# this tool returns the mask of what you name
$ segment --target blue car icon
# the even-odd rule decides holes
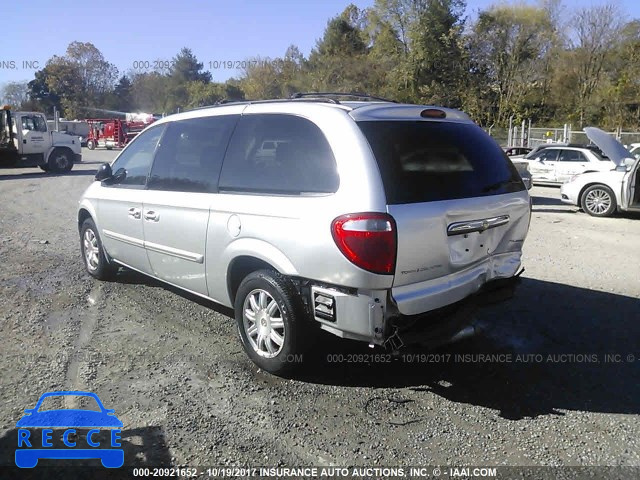
[[[91,432],[99,433],[101,429],[119,429],[124,425],[115,415],[114,410],[105,408],[98,396],[94,393],[82,391],[58,391],[44,393],[33,408],[24,410],[26,414],[15,424],[19,429],[18,446],[25,445],[30,448],[20,448],[15,451],[16,466],[23,468],[32,468],[36,466],[39,459],[100,459],[103,465],[108,468],[117,468],[122,466],[124,462],[124,453],[122,449],[75,448],[75,443],[68,443],[68,433],[75,433],[75,428],[91,428],[87,436],[87,442],[96,448],[99,444],[93,442]],[[65,397],[63,396],[89,397],[95,400],[99,410],[79,409],[57,409],[40,411],[43,402],[50,397]],[[29,432],[27,428],[49,429],[58,428],[65,428],[72,431],[64,434],[65,444],[71,448],[46,448],[53,446],[49,443],[45,444],[47,437],[42,440],[42,448],[33,447],[29,441]],[[111,447],[119,446],[119,430],[112,430],[112,436]],[[51,430],[43,431],[43,436],[46,431],[49,435]]]

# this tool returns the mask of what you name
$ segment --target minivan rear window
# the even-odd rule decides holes
[[[524,185],[516,169],[498,144],[477,125],[449,122],[419,121],[362,121],[357,123],[368,140],[380,169],[388,204],[405,204],[495,195],[525,190]]]

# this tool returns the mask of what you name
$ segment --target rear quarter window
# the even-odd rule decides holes
[[[493,195],[525,190],[524,185],[517,171],[506,154],[492,138],[476,125],[448,122],[420,121],[363,121],[358,123],[372,149],[380,170],[388,204],[416,203]]]
[[[330,146],[320,129],[310,121],[301,117],[283,114],[249,114],[241,117],[231,139],[224,161],[220,178],[219,189],[228,191],[291,195],[335,193],[338,189],[339,181],[335,159]]]

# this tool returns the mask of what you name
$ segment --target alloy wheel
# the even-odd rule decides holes
[[[246,296],[243,307],[243,325],[245,332],[247,338],[255,352],[259,355],[266,358],[272,358],[278,355],[283,347],[286,334],[284,320],[277,302],[266,290],[260,289],[255,289]]]
[[[589,191],[585,199],[585,205],[588,210],[593,213],[598,214],[602,214],[610,208],[612,200],[609,193],[602,189],[594,189]]]

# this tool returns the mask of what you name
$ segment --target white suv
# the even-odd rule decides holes
[[[457,306],[480,297],[475,294],[497,288],[512,289],[521,265],[521,252],[530,222],[530,197],[516,170],[500,147],[463,113],[449,109],[378,101],[342,102],[332,98],[311,96],[296,99],[226,104],[168,116],[148,127],[110,164],[103,165],[80,201],[78,216],[82,253],[88,273],[100,279],[112,275],[119,266],[128,267],[234,309],[240,337],[249,358],[266,371],[281,373],[315,336],[309,334],[317,327],[345,338],[395,346],[418,339],[409,327],[420,327],[432,341],[453,339],[472,319],[452,314]]]

